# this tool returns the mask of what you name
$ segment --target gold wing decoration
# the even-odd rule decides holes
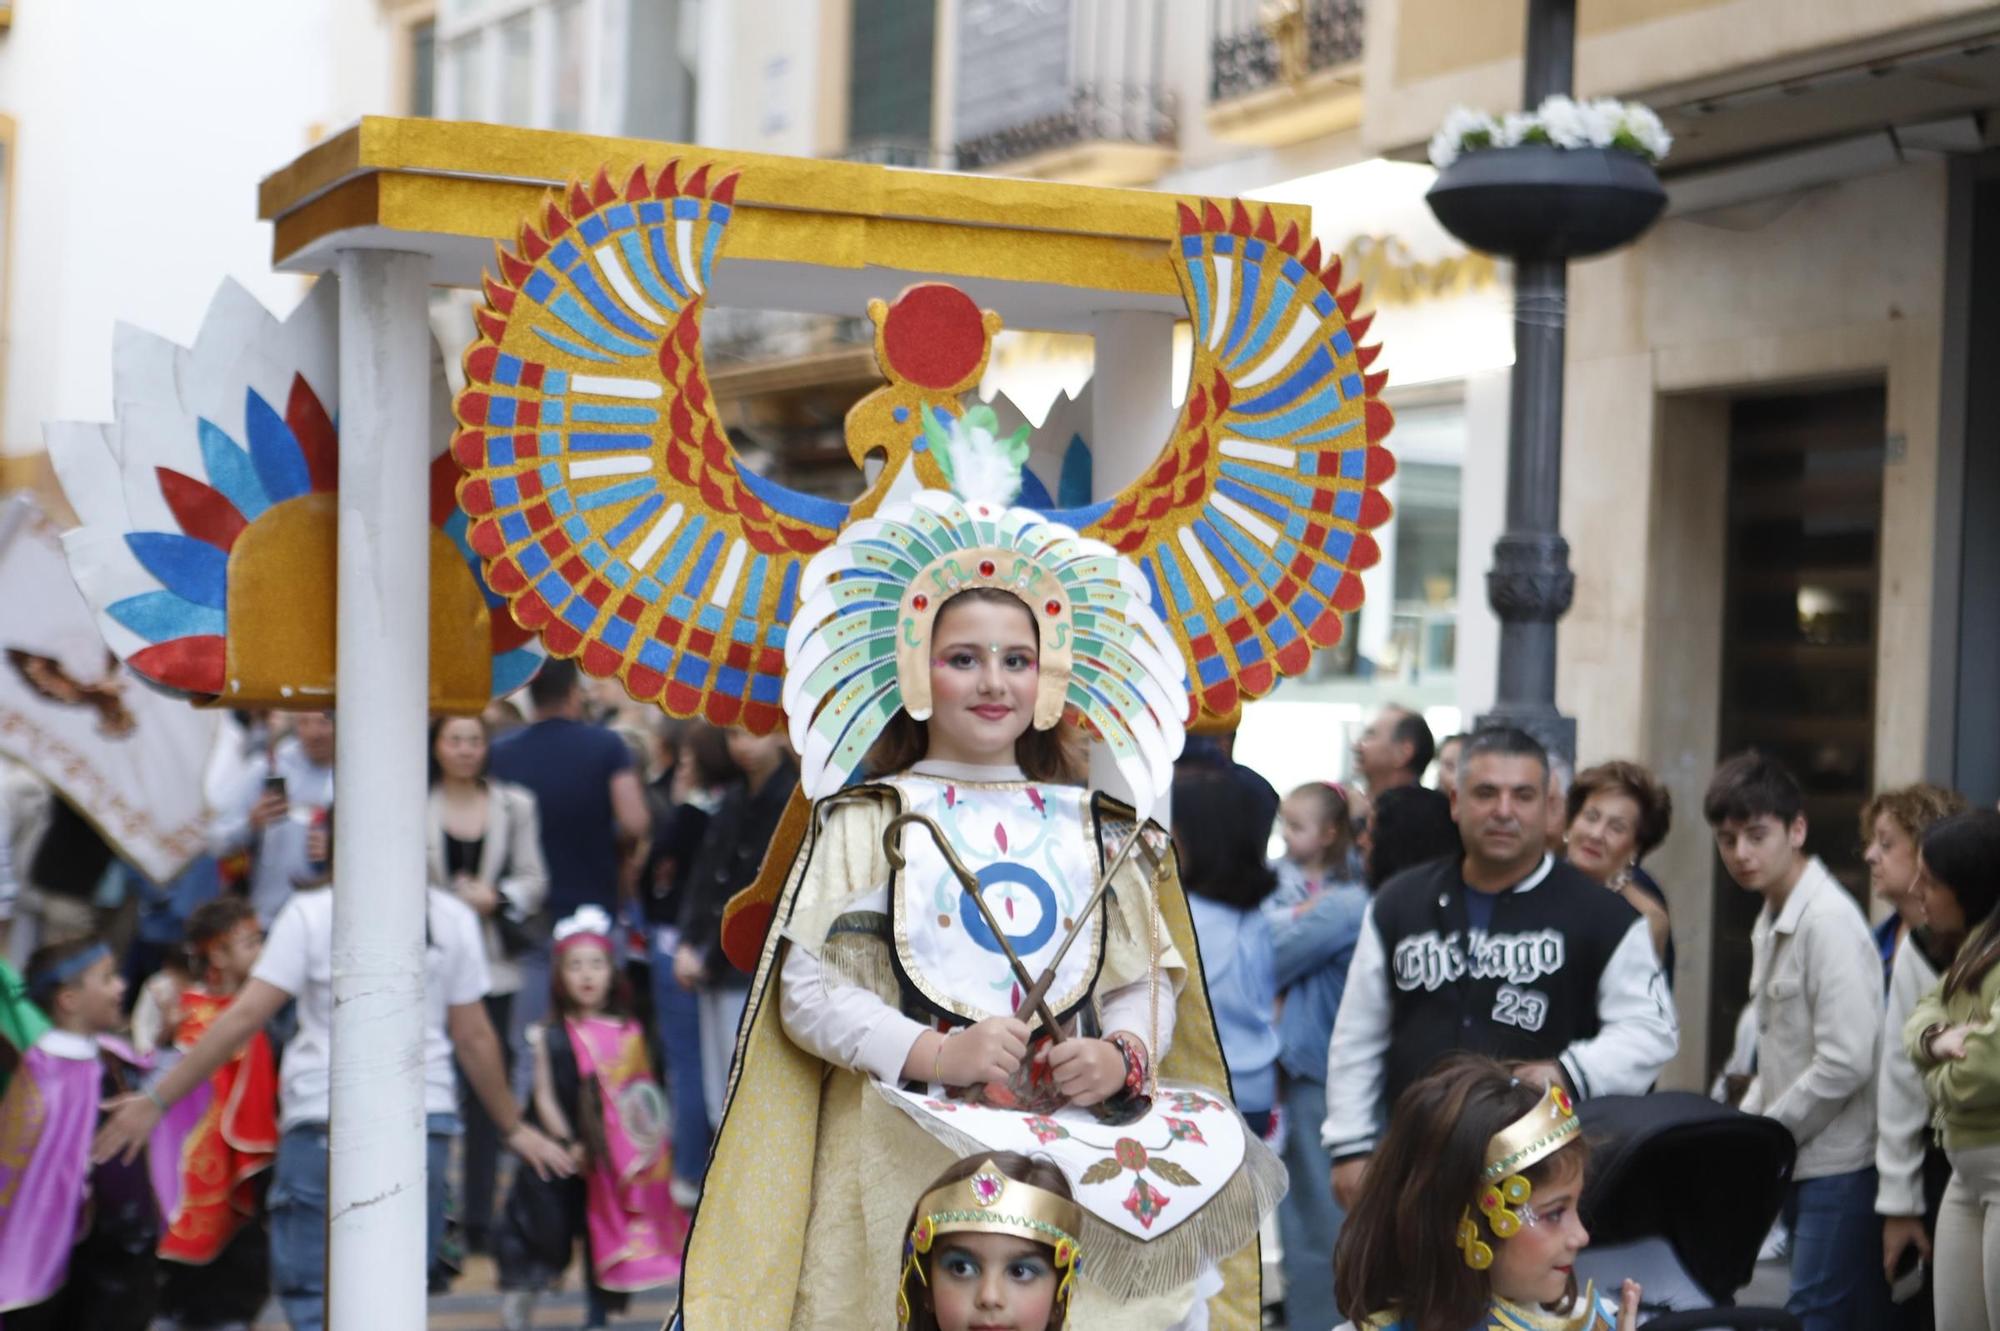
[[[1356,317],[1360,287],[1342,291],[1339,257],[1321,267],[1318,241],[1301,252],[1295,224],[1280,237],[1268,207],[1254,219],[1239,200],[1227,215],[1207,201],[1199,214],[1184,204],[1175,262],[1193,323],[1194,345],[1188,396],[1174,435],[1160,458],[1131,486],[1109,501],[1049,515],[1135,559],[1151,585],[1156,606],[1182,646],[1201,719],[1222,724],[1342,636],[1342,616],[1362,603],[1360,572],[1378,562],[1380,550],[1371,532],[1391,516],[1381,485],[1394,473],[1394,459],[1382,445],[1392,425],[1392,413],[1379,397],[1387,372],[1369,373],[1381,348],[1361,345],[1374,316]]]

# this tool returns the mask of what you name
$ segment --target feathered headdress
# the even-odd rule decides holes
[[[1041,640],[1034,727],[1049,730],[1073,711],[1107,744],[1143,815],[1167,788],[1189,710],[1186,668],[1173,638],[1151,606],[1150,588],[1133,562],[1030,509],[1005,506],[1018,485],[1019,439],[1004,439],[976,411],[954,424],[943,442],[958,494],[930,489],[853,524],[806,566],[799,586],[800,604],[787,637],[783,699],[808,796],[830,795],[852,778],[891,717],[901,708],[920,721],[931,715],[929,666],[932,628],[941,606],[959,592],[984,586],[1017,595],[1035,619]]]

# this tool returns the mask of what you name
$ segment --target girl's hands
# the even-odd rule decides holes
[[[122,1163],[129,1164],[136,1160],[163,1114],[154,1100],[142,1093],[134,1093],[108,1100],[103,1106],[104,1116],[92,1142],[91,1163],[101,1165],[116,1157],[122,1157]]]
[[[1045,1065],[1057,1088],[1072,1105],[1089,1108],[1111,1097],[1124,1087],[1126,1076],[1125,1059],[1117,1047],[1106,1040],[1073,1037],[1046,1047],[1036,1058]]]
[[[936,1062],[939,1078],[945,1085],[960,1086],[1009,1081],[1018,1070],[1026,1053],[1030,1032],[1026,1023],[1007,1017],[992,1017],[957,1031],[947,1037]]]

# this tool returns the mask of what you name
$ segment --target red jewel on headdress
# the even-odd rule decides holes
[[[1572,1103],[1569,1094],[1560,1087],[1554,1089],[1554,1094],[1560,1107],[1566,1114],[1572,1112]]]
[[[1482,1199],[1482,1208],[1488,1210],[1495,1209],[1500,1205],[1501,1199],[1497,1192],[1489,1190]]]
[[[1061,602],[1055,599],[1050,599],[1045,606],[1046,613],[1051,617],[1058,616],[1061,612],[1062,607]]]
[[[928,608],[928,599],[925,595],[919,594],[913,598],[912,605],[916,611],[921,612]]]
[[[996,564],[991,560],[982,560],[977,568],[981,577],[990,577],[994,575],[996,571]]]

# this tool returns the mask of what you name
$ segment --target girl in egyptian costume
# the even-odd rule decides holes
[[[1560,1086],[1520,1079],[1500,1064],[1475,1054],[1449,1056],[1397,1100],[1384,1141],[1335,1246],[1335,1282],[1346,1331],[1635,1331],[1640,1285],[1627,1279],[1615,1304],[1587,1283],[1579,1290],[1572,1264],[1590,1240],[1577,1215],[1589,1152],[1570,1098]]]
[[[780,895],[739,1035],[728,1103],[690,1243],[682,1309],[687,1328],[895,1326],[901,1241],[924,1182],[955,1157],[1011,1150],[1050,1158],[1073,1183],[1087,1262],[1070,1301],[1071,1323],[1099,1329],[1256,1325],[1256,1228],[1284,1191],[1284,1170],[1233,1109],[1167,833],[1145,817],[1168,788],[1190,706],[1184,661],[1132,562],[1031,510],[1012,506],[1023,444],[958,429],[946,444],[955,493],[927,490],[851,526],[807,566],[786,648],[784,700],[814,817]],[[1134,803],[1066,782],[1061,728],[1080,720],[1103,743]]]

